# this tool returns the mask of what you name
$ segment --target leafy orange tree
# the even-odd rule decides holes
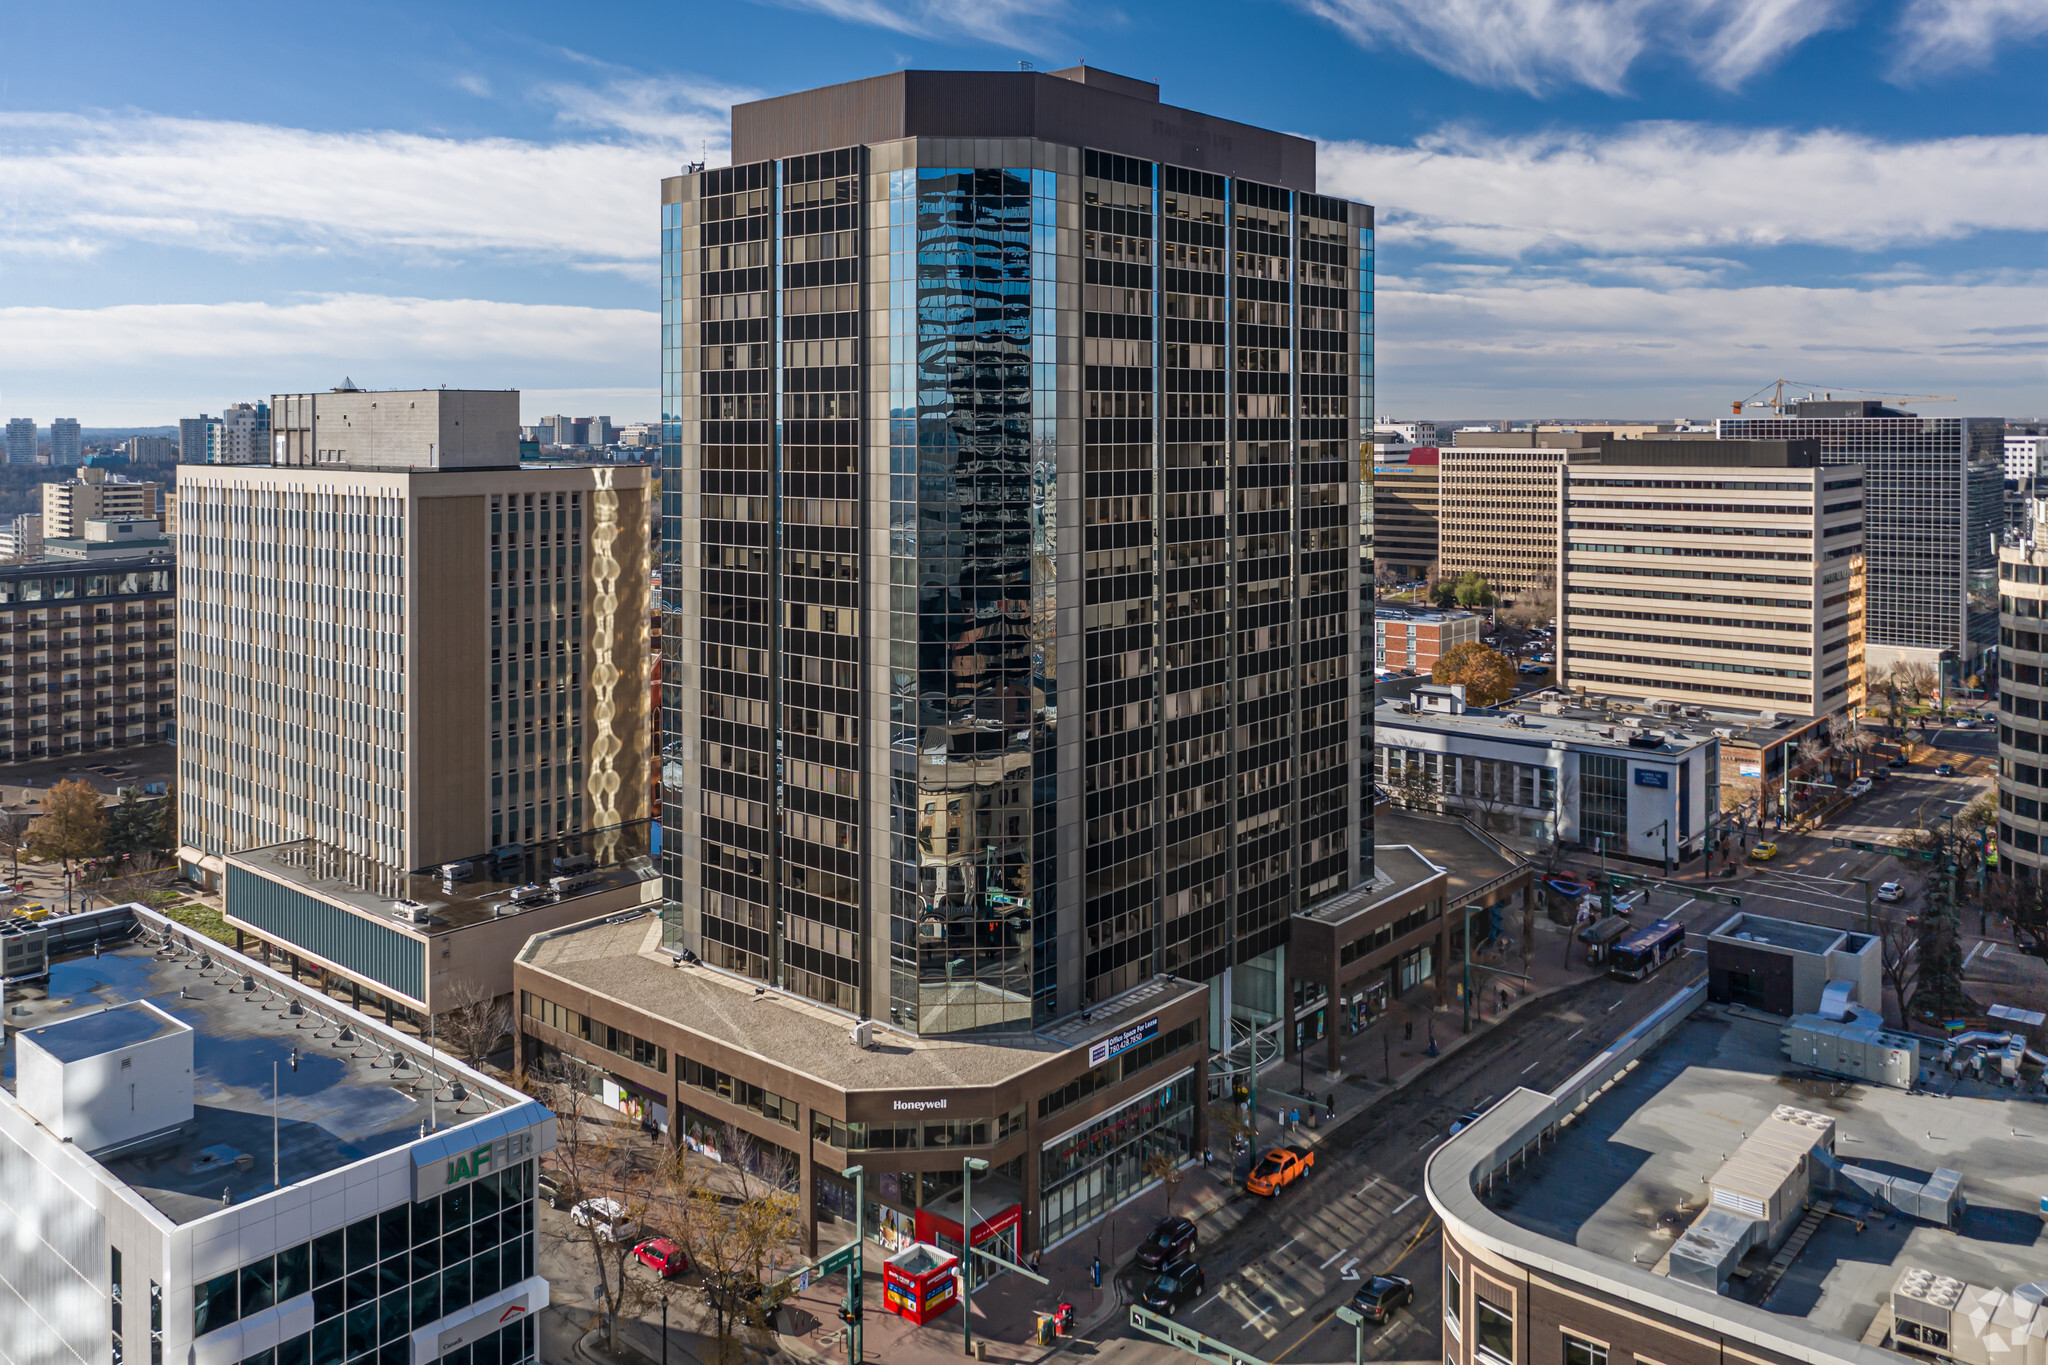
[[[1467,705],[1484,707],[1496,705],[1512,696],[1516,676],[1514,667],[1504,655],[1476,641],[1467,641],[1454,646],[1439,657],[1432,671],[1431,681],[1439,685],[1464,684]]]

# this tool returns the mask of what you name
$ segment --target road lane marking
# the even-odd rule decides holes
[[[1277,1256],[1283,1252],[1298,1239],[1298,1236],[1292,1236],[1271,1254]]]
[[[1625,1001],[1621,1000],[1617,1000],[1616,1002],[1608,1007],[1605,1013],[1611,1013],[1621,1005]]]
[[[1985,945],[1980,941],[1970,952],[1966,957],[1963,966],[1966,968],[1982,949]]]
[[[1526,1075],[1537,1066],[1542,1064],[1543,1059],[1538,1059],[1522,1069],[1521,1075]]]
[[[1354,1197],[1362,1197],[1381,1182],[1381,1176],[1376,1176],[1359,1190]]]
[[[1348,1247],[1340,1250],[1332,1255],[1319,1265],[1318,1269],[1325,1269],[1333,1262],[1348,1253]]]
[[[1340,1268],[1340,1278],[1349,1281],[1354,1281],[1362,1278],[1355,1268],[1362,1257],[1354,1257]]]
[[[1244,1324],[1248,1327],[1254,1326],[1265,1316],[1273,1311],[1273,1305],[1269,1304],[1255,1315],[1246,1319]]]
[[[1683,902],[1668,913],[1674,915],[1678,913],[1695,902],[1698,897],[1689,897]]]
[[[1433,1136],[1429,1139],[1417,1149],[1418,1152],[1426,1150],[1444,1137],[1442,1133]]]
[[[1994,942],[1984,955],[1987,961],[1995,954],[1999,945]]]
[[[1567,1036],[1566,1041],[1572,1041],[1585,1031],[1583,1026]]]
[[[1420,1196],[1412,1195],[1387,1215],[1390,1219],[1400,1213]]]

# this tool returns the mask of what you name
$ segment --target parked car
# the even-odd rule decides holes
[[[1146,1270],[1160,1270],[1169,1263],[1180,1259],[1193,1251],[1197,1242],[1197,1231],[1193,1222],[1185,1217],[1176,1217],[1161,1221],[1137,1251],[1136,1263]]]
[[[1902,756],[1896,756],[1889,760],[1886,766],[1891,769],[1902,769],[1908,766],[1907,760]]]
[[[1936,766],[1934,771],[1937,776],[1948,776],[1954,774],[1954,768],[1953,764],[1944,762]]]
[[[1885,768],[1878,768],[1870,775],[1874,780],[1882,782],[1890,780],[1891,773]]]
[[[671,1279],[688,1272],[689,1264],[686,1254],[670,1239],[658,1237],[644,1241],[634,1248],[635,1257],[664,1278]]]
[[[1881,884],[1877,890],[1876,895],[1877,900],[1884,902],[1895,902],[1902,899],[1904,891],[1902,884],[1897,881],[1888,881]]]
[[[1448,1136],[1454,1137],[1481,1118],[1484,1110],[1467,1110],[1460,1114],[1450,1127]]]
[[[1375,1275],[1365,1282],[1353,1295],[1351,1301],[1352,1308],[1370,1321],[1384,1323],[1396,1308],[1413,1302],[1413,1283],[1405,1277],[1386,1275]]]
[[[1859,797],[1866,794],[1872,790],[1873,784],[1869,778],[1858,778],[1846,787],[1846,794],[1850,797]]]
[[[555,1172],[543,1170],[538,1177],[537,1189],[540,1198],[554,1208],[559,1209],[563,1207],[563,1182]]]
[[[579,1227],[596,1229],[601,1240],[612,1242],[626,1241],[640,1230],[628,1217],[623,1206],[609,1198],[601,1197],[583,1200],[571,1210],[572,1221]]]
[[[1174,1317],[1179,1308],[1193,1302],[1205,1292],[1205,1274],[1201,1266],[1190,1257],[1183,1257],[1164,1264],[1141,1296],[1143,1306],[1166,1317]]]
[[[1276,1196],[1280,1190],[1305,1175],[1315,1162],[1313,1150],[1300,1147],[1281,1147],[1268,1152],[1253,1169],[1247,1179],[1245,1188],[1248,1193],[1269,1197]]]
[[[1778,855],[1779,849],[1775,843],[1766,841],[1758,844],[1751,849],[1749,856],[1752,861],[1765,862],[1773,859]]]

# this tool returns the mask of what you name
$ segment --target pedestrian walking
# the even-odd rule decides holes
[[[1327,1117],[1333,1120],[1335,1116],[1334,1090],[1330,1090],[1326,1096],[1326,1105]]]

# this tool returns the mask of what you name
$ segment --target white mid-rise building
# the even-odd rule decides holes
[[[241,1365],[312,1365],[333,1361],[526,1365],[536,1359],[536,1321],[550,1295],[536,1264],[538,1160],[555,1145],[555,1117],[541,1104],[300,982],[297,959],[253,960],[132,904],[33,927],[47,985],[9,996],[6,1020],[15,1067],[0,1089],[0,1359],[42,1365]]]
[[[2048,438],[2036,433],[2007,432],[2003,439],[2004,478],[2019,483],[2023,491],[2032,488],[2042,472],[2043,441]]]

